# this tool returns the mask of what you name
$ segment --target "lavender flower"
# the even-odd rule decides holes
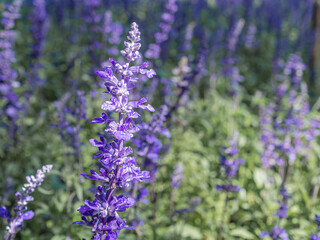
[[[195,26],[196,26],[194,22],[192,22],[187,25],[185,35],[185,39],[184,43],[183,48],[184,51],[188,51],[191,50],[192,47],[191,42],[192,39]]]
[[[194,67],[191,72],[188,63],[188,59],[185,57],[182,58],[179,63],[179,67],[173,70],[173,73],[179,75],[174,77],[173,78],[173,82],[178,86],[177,93],[177,97],[174,103],[167,99],[167,104],[170,105],[169,111],[167,115],[167,119],[171,117],[173,112],[179,108],[181,104],[187,102],[182,100],[187,100],[188,96],[189,89],[192,83],[196,82],[200,77],[204,76],[207,72],[205,64],[206,63],[206,59],[208,52],[206,38],[205,36],[203,40],[197,56],[194,60]],[[171,93],[171,90],[167,91]]]
[[[89,49],[89,54],[92,59],[96,61],[98,60],[98,58],[95,51],[95,50],[100,48],[100,44],[98,40],[98,36],[99,36],[101,31],[101,27],[99,25],[100,22],[102,17],[99,13],[99,8],[101,4],[101,0],[85,0],[83,1],[84,7],[84,19],[87,24],[87,28],[89,33],[89,37],[88,41],[89,41],[88,45]]]
[[[256,26],[252,24],[248,27],[247,32],[247,34],[245,38],[245,47],[248,48],[253,48],[255,46],[256,42],[255,35],[257,31]]]
[[[227,53],[227,58],[222,59],[222,62],[225,66],[222,72],[227,78],[231,79],[231,95],[235,97],[238,93],[240,89],[240,87],[239,83],[243,81],[243,77],[240,74],[237,66],[236,65],[237,61],[235,57],[235,53],[237,44],[244,25],[244,21],[243,19],[239,19],[236,23],[231,29],[227,38],[227,47],[226,45]]]
[[[138,127],[140,130],[139,134],[133,139],[133,143],[137,148],[137,152],[138,156],[143,158],[142,166],[150,171],[150,180],[155,180],[158,167],[159,163],[160,153],[162,149],[163,151],[163,146],[160,139],[159,140],[159,135],[162,135],[168,138],[170,137],[170,133],[167,128],[163,126],[166,120],[166,116],[168,112],[168,107],[165,105],[160,108],[160,109],[158,114],[153,114],[153,117],[149,124],[143,123],[139,124]]]
[[[183,172],[184,170],[182,162],[180,162],[176,164],[174,168],[174,172],[171,176],[172,181],[171,182],[171,186],[174,188],[179,188],[180,185],[183,179]]]
[[[140,34],[137,23],[132,23],[130,32],[125,43],[125,49],[120,52],[126,59],[126,63],[122,64],[118,63],[113,59],[110,59],[110,65],[97,73],[101,78],[105,80],[106,93],[110,95],[110,100],[103,103],[101,108],[105,111],[118,113],[119,117],[118,121],[111,120],[104,112],[101,117],[93,119],[92,123],[101,123],[106,125],[106,133],[113,137],[112,142],[108,143],[104,137],[100,137],[100,141],[93,139],[89,140],[92,145],[99,148],[99,153],[93,157],[98,158],[101,166],[99,173],[91,169],[91,175],[82,174],[84,177],[101,182],[102,186],[98,186],[93,203],[85,200],[85,205],[81,206],[78,210],[83,216],[81,221],[74,223],[87,226],[92,227],[93,239],[117,239],[120,230],[128,227],[125,220],[121,219],[118,212],[122,212],[136,203],[133,198],[122,195],[115,196],[121,189],[129,187],[131,181],[142,181],[151,177],[147,171],[142,171],[136,166],[137,160],[133,157],[129,156],[134,151],[129,147],[124,146],[124,142],[129,141],[139,129],[134,123],[133,118],[139,117],[139,114],[132,109],[137,108],[150,111],[155,111],[151,105],[143,105],[148,101],[144,98],[137,101],[129,101],[129,96],[132,90],[135,86],[134,82],[138,80],[137,75],[141,74],[151,78],[155,75],[155,71],[144,69],[149,65],[145,62],[140,66],[130,66],[130,64],[141,57],[139,52],[140,46]]]
[[[155,33],[155,43],[151,44],[149,44],[148,49],[145,54],[145,57],[151,59],[157,59],[160,57],[161,49],[160,45],[169,38],[168,37],[168,36],[174,22],[175,17],[174,16],[175,13],[178,9],[176,2],[176,0],[168,0],[167,4],[166,5],[166,12],[162,13],[161,20],[163,20],[159,23],[160,31]]]
[[[112,14],[110,11],[106,11],[104,15],[104,25],[102,31],[103,36],[104,40],[112,45],[116,45],[120,43],[121,41],[121,36],[123,32],[123,28],[120,22],[112,22]],[[114,46],[112,46],[107,49],[107,53],[112,56],[116,56],[118,53],[118,49]]]
[[[220,163],[224,173],[225,174],[227,183],[223,185],[218,185],[216,186],[216,190],[226,192],[234,192],[235,190],[237,193],[240,189],[239,187],[231,184],[231,180],[237,176],[238,168],[239,170],[239,165],[244,163],[245,162],[241,159],[236,157],[238,153],[237,143],[238,139],[238,133],[235,133],[232,139],[229,140],[229,142],[230,146],[226,148],[227,147],[223,147],[225,153],[220,155]]]
[[[64,142],[76,149],[79,147],[78,136],[81,129],[81,121],[87,121],[86,110],[86,102],[83,91],[77,91],[74,97],[70,101],[70,94],[66,94],[65,96],[55,103],[57,110],[58,119],[58,123],[51,125],[57,128]]]
[[[315,137],[319,132],[314,130],[319,127],[319,122],[315,119],[310,118],[309,111],[309,104],[305,98],[306,92],[306,87],[302,82],[302,77],[305,66],[298,54],[292,54],[284,66],[284,74],[277,76],[279,81],[275,91],[275,99],[274,103],[269,104],[268,108],[262,112],[261,120],[261,124],[263,131],[261,138],[264,147],[264,151],[262,157],[262,162],[265,167],[276,169],[278,166],[282,181],[279,193],[279,209],[274,215],[280,219],[272,232],[266,234],[274,238],[272,239],[288,239],[287,235],[280,226],[281,219],[287,218],[288,203],[289,197],[285,186],[292,172],[293,165],[297,158],[302,155],[306,156],[305,151],[310,143],[308,137],[311,141],[315,138],[308,134],[311,128]]]
[[[320,238],[318,234],[312,234],[310,237],[311,240],[320,240]],[[315,216],[315,220],[318,226],[318,231],[320,228],[320,216],[316,215]]]
[[[229,36],[226,38],[228,39],[227,44],[227,50],[229,53],[230,54],[235,52],[236,51],[236,47],[239,40],[239,37],[243,29],[245,21],[243,20],[245,19],[239,19],[233,27],[229,33]]]
[[[278,210],[274,215],[281,219],[283,218],[287,218],[287,209],[288,211],[287,201],[288,201],[290,197],[284,185],[285,184],[283,184],[280,189],[280,195],[282,199],[279,201],[278,202],[280,206]]]
[[[31,17],[31,30],[32,36],[34,41],[32,46],[33,50],[31,54],[32,58],[38,59],[41,55],[45,39],[48,29],[48,15],[46,11],[46,4],[45,0],[34,0],[33,5],[33,11]]]
[[[316,234],[312,234],[310,237],[311,240],[320,240],[320,237]]]
[[[261,234],[260,233],[260,237],[270,236],[273,240],[290,240],[289,236],[288,235],[284,229],[277,226],[274,226],[273,230],[271,231],[273,232],[265,232]]]
[[[14,206],[14,214],[12,217],[9,211],[4,207],[0,208],[0,218],[6,218],[9,225],[6,227],[7,232],[5,235],[5,239],[8,240],[14,239],[17,232],[21,229],[23,221],[26,220],[32,219],[34,215],[34,211],[27,211],[27,206],[28,202],[33,201],[33,197],[29,195],[36,190],[34,189],[41,185],[44,180],[45,174],[50,172],[52,168],[52,165],[46,165],[37,170],[36,176],[26,176],[27,183],[22,187],[22,192],[16,192],[16,196],[18,199],[17,203]]]
[[[6,115],[9,119],[11,123],[11,127],[10,135],[13,140],[17,128],[16,121],[18,117],[18,113],[21,109],[18,97],[14,92],[14,88],[19,86],[19,83],[15,80],[17,77],[17,73],[11,68],[11,64],[16,61],[15,57],[14,50],[13,50],[16,37],[15,31],[13,31],[15,18],[16,19],[20,17],[19,12],[22,0],[17,0],[10,4],[6,4],[5,10],[2,14],[1,22],[4,28],[0,32],[0,98],[6,102],[4,109],[0,110],[1,115]]]

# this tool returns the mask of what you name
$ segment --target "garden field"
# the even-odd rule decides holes
[[[320,240],[320,0],[42,0],[0,0],[0,170],[0,240],[243,240]]]

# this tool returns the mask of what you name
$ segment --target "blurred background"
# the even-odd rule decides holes
[[[289,195],[287,216],[281,219],[281,227],[285,229],[291,239],[310,239],[310,235],[318,231],[314,216],[320,213],[319,198],[320,178],[319,157],[320,77],[320,2],[315,0],[131,0],[24,0],[19,6],[19,0],[12,1],[0,0],[1,27],[0,32],[0,163],[2,173],[0,177],[0,205],[11,209],[15,201],[15,192],[21,189],[27,175],[34,174],[42,165],[53,164],[53,169],[43,184],[33,195],[35,199],[28,207],[35,211],[35,218],[27,221],[16,239],[41,240],[90,239],[91,229],[71,223],[82,218],[76,209],[86,200],[93,200],[94,182],[78,175],[97,168],[97,161],[91,157],[98,152],[87,140],[104,135],[104,127],[90,124],[91,120],[101,115],[101,105],[107,97],[102,80],[94,73],[105,66],[109,58],[123,59],[120,53],[132,22],[136,22],[141,32],[141,62],[148,61],[157,74],[153,79],[140,79],[132,95],[133,99],[147,98],[158,114],[144,113],[138,123],[150,124],[164,117],[161,131],[154,129],[147,133],[156,136],[157,142],[148,144],[155,148],[155,155],[146,156],[135,146],[138,141],[146,141],[138,133],[132,145],[140,166],[152,173],[152,179],[147,183],[140,183],[138,188],[124,190],[130,195],[134,189],[137,200],[136,206],[122,215],[135,230],[122,230],[119,239],[172,239],[207,240],[260,239],[260,234],[272,230],[278,220],[274,215],[277,211],[279,190],[285,181]],[[230,179],[220,154],[230,157],[229,144],[237,148],[236,155],[244,161],[235,167],[235,173]],[[265,153],[272,141],[266,141],[266,131],[277,134],[277,151],[283,151],[281,157]],[[238,191],[219,190],[219,186],[231,185],[239,187]],[[0,229],[4,231],[6,223],[3,219],[0,223]],[[266,239],[288,239],[266,236]],[[282,162],[271,163],[278,157]]]

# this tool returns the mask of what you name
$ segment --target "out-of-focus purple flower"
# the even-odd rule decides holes
[[[201,204],[201,198],[199,197],[195,197],[190,200],[188,202],[191,207],[191,209],[194,209]]]
[[[256,44],[256,40],[255,35],[257,31],[256,26],[252,24],[248,27],[247,32],[247,34],[245,38],[245,47],[248,48],[253,48]]]
[[[306,98],[307,92],[306,86],[302,82],[302,78],[303,72],[306,68],[298,54],[292,54],[286,63],[281,65],[284,70],[282,75],[278,73],[277,77],[278,83],[275,90],[275,97],[274,102],[269,104],[267,108],[261,113],[261,127],[263,131],[261,139],[263,146],[262,162],[265,167],[272,168],[280,167],[282,182],[279,194],[279,200],[278,202],[280,206],[278,210],[274,215],[282,219],[287,217],[289,195],[285,186],[291,172],[288,170],[300,156],[307,157],[308,146],[310,145],[310,141],[313,141],[315,136],[319,134],[319,121],[311,117],[309,109],[309,104]],[[280,221],[276,227],[280,230]],[[271,236],[277,236],[276,234]]]
[[[86,110],[86,102],[83,91],[77,91],[74,96],[70,99],[70,94],[67,94],[55,103],[57,110],[58,119],[58,123],[51,125],[56,128],[57,128],[62,139],[64,143],[72,147],[74,150],[73,154],[77,155],[80,154],[80,142],[79,135],[81,128],[82,123],[87,121]]]
[[[11,122],[12,128],[16,130],[17,128],[15,124],[18,114],[21,109],[21,104],[19,103],[19,99],[14,90],[15,87],[19,86],[19,84],[16,80],[18,74],[11,68],[11,64],[16,61],[14,51],[14,45],[16,37],[16,33],[13,29],[15,19],[20,18],[19,11],[23,0],[16,0],[11,4],[5,4],[5,10],[2,14],[1,22],[4,28],[0,30],[0,98],[6,102],[5,107],[0,110],[0,114],[8,117]],[[14,138],[14,134],[12,131],[10,134],[11,138]]]
[[[320,240],[320,237],[316,234],[312,234],[310,237],[311,240]]]
[[[106,128],[105,132],[113,139],[109,144],[103,136],[98,140],[90,139],[90,143],[99,149],[99,153],[92,158],[98,158],[101,166],[98,172],[91,170],[91,175],[86,174],[82,174],[85,178],[101,182],[103,186],[98,186],[93,202],[86,201],[78,210],[82,215],[82,221],[73,223],[92,227],[93,239],[117,239],[120,230],[126,228],[133,229],[126,225],[126,221],[120,218],[118,213],[124,211],[135,204],[135,199],[122,195],[115,196],[120,189],[129,187],[131,182],[136,181],[143,181],[150,177],[149,172],[140,170],[136,165],[137,161],[135,157],[129,156],[134,152],[130,147],[124,146],[124,142],[129,141],[135,133],[139,131],[133,120],[140,116],[134,109],[139,108],[143,110],[154,111],[154,108],[149,104],[144,104],[148,101],[144,98],[130,102],[129,96],[134,87],[139,75],[145,75],[151,79],[155,74],[154,70],[147,70],[148,63],[143,63],[142,65],[130,66],[130,64],[141,57],[139,50],[141,46],[140,42],[140,34],[137,23],[132,23],[131,28],[127,37],[128,41],[125,41],[125,49],[120,52],[125,58],[126,62],[122,64],[118,63],[113,59],[110,59],[110,65],[96,72],[105,82],[106,92],[111,97],[100,107],[107,112],[115,112],[118,116],[118,121],[113,120],[108,117],[106,113],[102,113],[102,116],[94,119],[91,123],[97,123],[104,124]]]
[[[170,137],[170,132],[164,126],[166,120],[166,116],[168,112],[168,106],[162,106],[157,114],[154,114],[152,119],[149,124],[143,123],[139,124],[138,127],[140,130],[138,135],[133,139],[133,143],[137,148],[137,152],[138,156],[142,157],[143,161],[142,165],[150,171],[150,181],[155,179],[159,163],[158,161],[159,159],[161,150],[163,150],[163,146],[158,136],[164,136],[168,138]]]
[[[241,159],[236,157],[238,154],[238,149],[237,145],[238,139],[238,133],[234,133],[234,135],[229,141],[229,147],[223,147],[224,153],[220,155],[220,164],[226,177],[226,184],[222,185],[217,185],[216,190],[220,191],[229,192],[233,192],[235,191],[237,192],[241,189],[237,186],[233,185],[229,182],[237,176],[239,165],[244,163],[245,162]]]
[[[315,220],[318,226],[318,230],[320,230],[320,216],[316,215],[315,216]],[[311,240],[320,240],[320,238],[318,234],[312,234],[310,237]]]
[[[184,56],[179,63],[179,67],[174,70],[174,73],[178,73],[180,75],[173,77],[173,82],[177,87],[177,98],[173,104],[170,99],[172,90],[170,89],[167,90],[167,93],[171,93],[167,96],[166,102],[170,107],[167,117],[170,118],[173,112],[177,110],[181,105],[186,104],[188,97],[189,89],[192,84],[193,83],[199,80],[199,78],[207,74],[206,63],[207,56],[208,52],[207,45],[207,39],[206,35],[205,35],[201,44],[197,57],[193,60],[194,67],[191,72],[188,63],[188,59]]]
[[[33,0],[33,10],[30,18],[31,26],[31,32],[33,40],[32,46],[31,56],[32,60],[31,66],[31,70],[27,77],[27,85],[30,86],[28,90],[24,94],[27,99],[31,97],[36,89],[41,86],[45,83],[45,79],[41,78],[38,73],[42,66],[39,62],[39,58],[41,57],[43,50],[45,41],[49,26],[49,20],[48,15],[46,11],[46,4],[45,0]],[[28,105],[28,102],[24,104]]]
[[[237,44],[239,40],[239,37],[243,29],[245,21],[243,20],[245,19],[239,19],[233,27],[229,33],[229,35],[227,38],[227,50],[229,53],[230,54],[235,52]]]
[[[83,7],[84,11],[83,14],[83,18],[86,23],[86,27],[89,33],[88,34],[89,37],[88,42],[89,40],[88,46],[90,51],[89,53],[92,59],[97,60],[97,55],[96,57],[95,51],[101,47],[101,45],[98,39],[101,33],[100,20],[101,22],[102,17],[99,13],[99,8],[101,4],[101,0],[87,0],[83,1]]]
[[[31,17],[31,31],[33,39],[32,49],[33,49],[31,56],[36,59],[38,59],[41,55],[43,47],[47,33],[49,25],[48,19],[48,15],[46,9],[46,4],[45,0],[34,0],[33,3],[33,11]]]
[[[192,22],[187,25],[185,35],[185,39],[183,49],[184,51],[188,51],[191,50],[192,47],[191,42],[193,36],[193,32],[195,27],[195,23],[193,22]]]
[[[151,59],[158,59],[160,56],[161,50],[161,46],[160,48],[161,43],[167,40],[170,31],[175,18],[174,17],[175,12],[179,9],[176,3],[176,0],[168,0],[167,4],[166,5],[166,10],[167,11],[162,14],[160,24],[159,22],[160,31],[155,33],[155,43],[151,44],[149,44],[148,49],[145,53],[145,57]]]
[[[239,19],[231,29],[227,37],[227,47],[226,45],[227,53],[227,57],[222,59],[222,60],[224,67],[222,72],[225,76],[231,80],[231,85],[230,83],[231,91],[231,95],[235,97],[238,93],[240,89],[240,87],[239,83],[243,81],[243,77],[240,75],[238,67],[236,65],[237,61],[235,55],[235,53],[240,34],[241,34],[244,25],[244,21],[243,19]]]
[[[37,174],[34,176],[26,176],[27,183],[22,187],[22,192],[16,192],[16,196],[18,199],[14,207],[14,214],[12,217],[9,211],[4,207],[0,207],[0,218],[7,218],[8,225],[6,229],[7,231],[5,234],[5,240],[9,240],[13,239],[17,232],[21,229],[23,221],[26,220],[32,219],[34,215],[34,211],[27,211],[27,206],[28,202],[33,201],[33,197],[29,195],[34,192],[36,187],[40,186],[44,180],[46,174],[50,172],[52,168],[52,165],[46,165],[37,170]]]
[[[173,174],[171,176],[171,186],[174,188],[179,188],[180,185],[183,179],[183,174],[184,170],[183,163],[181,162],[179,162],[175,165]]]
[[[110,11],[106,11],[104,15],[104,25],[102,31],[104,41],[107,41],[112,47],[109,47],[107,50],[108,54],[112,56],[116,56],[118,53],[118,49],[114,46],[112,46],[112,45],[116,45],[120,43],[121,41],[121,36],[123,33],[123,28],[120,22],[112,22],[112,14]]]
[[[265,232],[261,234],[260,233],[260,237],[263,237],[261,238],[268,236],[274,240],[290,240],[289,236],[288,235],[284,229],[277,226],[274,226],[272,232]]]

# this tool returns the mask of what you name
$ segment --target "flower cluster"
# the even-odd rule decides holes
[[[173,174],[171,176],[172,181],[171,182],[171,186],[174,188],[179,188],[180,185],[183,179],[183,174],[184,170],[183,163],[181,162],[179,162],[175,165]]]
[[[38,169],[35,176],[26,176],[27,183],[23,186],[21,194],[20,192],[15,193],[18,199],[14,207],[14,214],[12,217],[9,211],[4,207],[0,207],[0,218],[6,218],[8,225],[6,229],[7,233],[5,235],[5,240],[9,240],[13,239],[17,232],[21,229],[23,221],[26,220],[32,219],[34,215],[34,211],[27,211],[27,206],[28,202],[33,201],[33,197],[29,195],[34,192],[36,187],[40,186],[44,180],[45,174],[50,172],[52,168],[52,165],[46,165],[39,169]]]
[[[295,54],[290,56],[288,61],[284,68],[284,74],[278,78],[281,80],[277,86],[275,93],[275,99],[274,103],[269,104],[267,108],[261,112],[261,122],[260,122],[263,132],[261,136],[261,141],[264,147],[264,151],[262,157],[262,162],[265,167],[270,168],[278,166],[283,166],[287,163],[293,164],[299,154],[304,156],[306,150],[315,137],[319,134],[320,123],[317,119],[309,118],[309,105],[307,99],[305,98],[306,92],[306,86],[302,82],[302,74],[305,67],[298,55]]]
[[[265,232],[261,234],[260,233],[260,237],[264,237],[268,236],[274,240],[290,240],[288,235],[284,229],[277,226],[274,226],[272,232]]]
[[[192,84],[197,81],[200,77],[204,76],[207,72],[205,65],[206,63],[206,58],[208,53],[207,44],[207,38],[204,37],[197,55],[193,62],[194,67],[193,67],[192,71],[188,64],[188,60],[185,56],[180,60],[178,68],[174,68],[173,72],[175,76],[172,79],[177,88],[177,97],[174,103],[170,102],[171,89],[166,89],[166,93],[167,99],[166,101],[168,105],[170,105],[169,111],[166,117],[170,118],[173,112],[177,110],[182,104],[186,104],[188,97],[189,89]],[[170,86],[169,84],[166,85]]]
[[[279,196],[280,194],[281,200],[279,201],[278,202],[280,206],[278,210],[274,215],[279,218],[281,219],[283,218],[287,218],[287,212],[288,208],[287,203],[290,197],[286,189],[284,184],[283,184],[280,189]]]
[[[268,235],[278,240],[277,236],[281,234],[285,237],[280,239],[288,239],[287,235],[284,230],[280,228],[281,219],[287,218],[288,203],[289,197],[285,185],[292,172],[293,164],[299,156],[307,157],[306,151],[311,142],[319,133],[318,129],[320,126],[318,119],[312,119],[309,114],[309,104],[305,98],[306,92],[306,87],[302,82],[302,77],[305,66],[302,62],[301,57],[296,54],[292,54],[289,58],[287,63],[283,67],[284,71],[283,75],[278,75],[279,82],[275,91],[275,99],[274,103],[269,104],[267,108],[262,111],[261,121],[261,125],[263,132],[261,136],[261,141],[264,147],[262,158],[262,162],[265,167],[275,169],[279,166],[282,183],[279,191],[280,199],[278,202],[280,206],[278,210],[274,215],[280,219],[277,226],[275,226],[272,233],[264,234],[263,236]]]
[[[312,234],[310,237],[311,240],[320,240],[320,238],[318,234]],[[320,216],[316,215],[315,216],[315,222],[316,220],[318,227],[318,231],[320,228]]]
[[[31,26],[30,32],[31,31],[33,42],[31,46],[32,50],[30,55],[33,60],[31,64],[32,69],[28,76],[28,90],[23,94],[27,99],[31,98],[34,94],[33,94],[37,87],[42,86],[46,81],[40,77],[38,71],[42,67],[39,60],[42,54],[49,26],[49,18],[48,14],[46,10],[46,5],[45,0],[33,0],[33,10],[30,18]],[[29,101],[26,103],[27,105]]]
[[[86,102],[83,91],[77,91],[75,95],[72,100],[68,102],[70,95],[66,94],[65,96],[55,103],[57,110],[58,119],[59,119],[57,124],[53,124],[52,126],[58,129],[60,135],[65,143],[72,147],[78,152],[80,146],[79,139],[79,134],[81,127],[81,121],[87,121],[86,110]]]
[[[240,187],[236,186],[231,183],[232,179],[236,177],[238,172],[239,166],[239,165],[244,163],[244,162],[241,158],[237,158],[238,152],[237,141],[238,143],[238,135],[236,132],[233,137],[229,141],[229,147],[223,147],[224,153],[220,155],[220,163],[224,173],[226,177],[226,183],[223,185],[217,185],[216,188],[218,191],[229,192],[236,192],[240,191]]]
[[[19,86],[19,83],[15,80],[17,77],[17,73],[11,68],[11,64],[16,61],[13,47],[16,39],[16,34],[14,30],[13,31],[15,18],[16,19],[20,17],[19,12],[22,0],[16,0],[11,4],[6,4],[5,10],[2,15],[1,23],[3,27],[0,31],[0,98],[6,101],[5,107],[1,110],[1,114],[5,115],[14,123],[18,117],[18,113],[21,108],[18,97],[14,92],[14,88]]]
[[[170,137],[170,133],[167,128],[163,127],[166,120],[166,116],[168,112],[168,107],[165,105],[163,105],[157,114],[153,114],[152,120],[148,123],[142,123],[138,125],[140,131],[138,135],[133,139],[133,143],[137,148],[137,153],[139,157],[143,158],[142,166],[150,171],[150,181],[155,179],[159,163],[158,161],[160,157],[160,153],[163,148],[159,135],[162,135],[168,138]]]
[[[93,239],[116,239],[120,230],[124,228],[129,228],[125,223],[127,222],[119,217],[119,213],[124,211],[135,203],[134,199],[122,194],[116,196],[121,189],[129,187],[131,181],[142,181],[150,177],[149,172],[140,170],[140,168],[136,166],[137,162],[136,157],[128,156],[134,152],[131,148],[124,146],[124,142],[129,141],[139,129],[132,120],[139,117],[138,113],[133,110],[137,108],[154,112],[154,108],[150,104],[144,105],[148,101],[144,98],[136,101],[129,101],[129,96],[138,79],[137,75],[141,74],[151,78],[155,75],[155,71],[145,69],[149,65],[145,62],[140,66],[130,66],[131,62],[135,61],[141,57],[139,50],[141,46],[140,42],[140,34],[137,23],[132,23],[131,28],[127,37],[129,41],[125,41],[125,49],[120,52],[127,59],[124,64],[117,63],[114,59],[110,59],[110,65],[96,73],[105,81],[106,93],[110,95],[110,99],[101,105],[102,110],[109,112],[113,112],[118,114],[118,121],[113,120],[108,117],[106,113],[102,113],[102,116],[94,119],[91,123],[96,123],[105,124],[106,128],[105,132],[114,138],[109,144],[104,137],[100,137],[100,141],[91,138],[90,143],[101,151],[93,158],[98,158],[101,166],[99,173],[91,169],[91,175],[81,174],[85,177],[102,183],[97,189],[94,202],[85,201],[85,205],[81,206],[78,210],[83,216],[81,221],[74,223],[92,227]]]
[[[166,9],[167,11],[162,14],[161,19],[162,20],[159,24],[161,31],[155,33],[155,43],[151,44],[149,44],[148,49],[145,54],[145,57],[151,59],[157,59],[160,57],[161,49],[160,45],[169,38],[168,37],[168,36],[174,22],[175,17],[174,16],[175,12],[179,9],[176,3],[176,0],[168,0],[167,4],[166,5]]]
[[[247,30],[247,34],[245,38],[245,47],[251,49],[249,48],[253,48],[256,44],[255,33],[256,35],[257,30],[255,25],[251,24],[248,28]]]
[[[106,41],[112,45],[116,45],[120,43],[121,41],[121,36],[123,32],[123,28],[121,24],[121,23],[112,21],[112,14],[110,11],[106,11],[104,15],[104,22],[102,32],[104,40],[105,41]],[[114,46],[111,47],[107,49],[107,53],[112,56],[114,56],[118,54],[118,49]]]
[[[32,46],[33,52],[32,50],[31,56],[36,59],[40,57],[41,55],[49,25],[48,19],[48,15],[46,9],[46,4],[45,0],[34,0],[33,5],[33,11],[31,17],[31,25],[32,23],[31,30],[32,36],[34,41]]]
[[[231,79],[231,95],[237,95],[239,91],[240,87],[239,83],[243,81],[243,77],[240,75],[238,67],[236,66],[237,60],[235,57],[235,53],[237,45],[239,38],[244,26],[244,21],[243,19],[239,19],[236,23],[231,29],[227,38],[227,47],[226,45],[227,53],[227,57],[222,60],[222,62],[225,66],[223,70],[223,74],[230,79]]]

